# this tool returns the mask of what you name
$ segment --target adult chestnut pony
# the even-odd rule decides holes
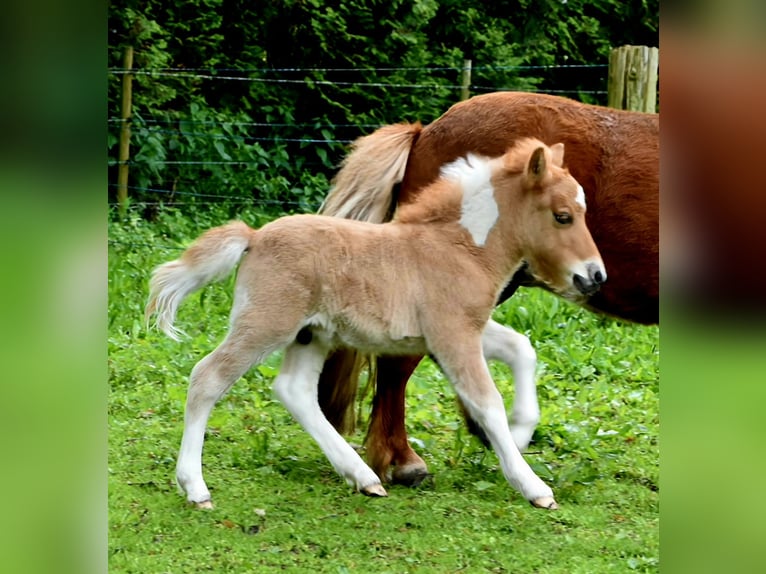
[[[582,188],[563,166],[564,145],[548,146],[530,137],[517,142],[506,154],[491,159],[470,154],[444,167],[433,191],[398,211],[394,221],[381,225],[317,215],[285,216],[255,231],[240,221],[207,230],[180,258],[158,267],[152,275],[147,317],[156,313],[158,326],[176,338],[173,321],[183,297],[217,278],[230,274],[239,262],[229,333],[219,347],[196,364],[191,374],[176,476],[189,501],[207,509],[213,505],[202,472],[201,457],[207,419],[215,403],[250,368],[278,349],[286,350],[274,392],[298,422],[314,438],[339,474],[363,494],[386,496],[381,480],[322,415],[316,394],[320,372],[329,351],[341,345],[367,352],[397,354],[432,353],[493,446],[508,482],[536,507],[557,508],[552,491],[531,469],[514,444],[501,398],[486,367],[485,356],[507,360],[508,334],[514,332],[490,320],[496,298],[524,260],[540,271],[554,292],[575,300],[595,292],[606,279],[603,263],[585,222],[586,204]]]
[[[436,189],[426,186],[438,176],[441,166],[469,152],[496,157],[521,137],[535,137],[547,143],[564,142],[567,167],[584,188],[588,206],[587,222],[610,277],[601,289],[581,303],[589,309],[634,322],[650,324],[659,322],[659,175],[659,116],[583,104],[566,98],[540,94],[501,92],[477,96],[455,105],[430,125],[402,124],[386,126],[356,141],[345,161],[321,210],[324,214],[376,222],[387,221],[397,209]],[[381,476],[387,477],[393,464],[392,481],[416,485],[427,473],[426,463],[409,447],[404,422],[405,384],[423,356],[406,357],[378,357],[373,376],[377,379],[366,445],[368,463]],[[353,401],[357,388],[357,377],[365,358],[349,350],[338,350],[325,364],[319,386],[320,403],[329,420],[340,430],[349,430],[353,424]],[[516,389],[511,428],[518,448],[525,448],[540,417],[534,382],[535,353],[525,336],[516,334],[513,372]],[[511,296],[519,285],[544,285],[534,279],[535,269],[518,272],[501,295],[499,303]],[[470,430],[479,430],[467,416]]]

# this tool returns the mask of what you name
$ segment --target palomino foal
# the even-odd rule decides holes
[[[515,445],[509,429],[503,401],[490,376],[485,357],[504,357],[503,346],[513,332],[489,320],[498,294],[524,260],[530,263],[551,289],[565,296],[595,291],[606,278],[602,260],[586,226],[582,188],[563,166],[563,144],[548,147],[536,139],[523,140],[502,156],[492,159],[470,155],[446,166],[436,183],[439,193],[422,194],[423,199],[400,209],[395,220],[383,225],[316,215],[285,216],[256,231],[239,221],[206,231],[180,258],[157,268],[152,275],[147,317],[156,312],[156,324],[173,338],[178,336],[173,324],[178,306],[186,295],[239,267],[229,332],[224,341],[193,368],[187,398],[184,431],[175,475],[189,500],[201,507],[212,507],[210,494],[202,475],[201,458],[206,423],[213,406],[248,369],[275,351],[285,349],[281,370],[274,383],[275,393],[298,422],[315,439],[337,472],[358,490],[368,495],[386,496],[380,479],[324,417],[317,400],[317,382],[328,352],[341,345],[365,352],[393,354],[432,354],[474,420],[481,426],[498,456],[505,477],[533,506],[557,508],[551,489],[532,471]]]

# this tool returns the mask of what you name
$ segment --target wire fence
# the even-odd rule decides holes
[[[173,189],[149,188],[137,186],[128,186],[128,190],[158,194],[158,196],[176,196],[209,199],[215,199],[215,201],[205,202],[195,202],[199,205],[204,205],[205,203],[216,204],[224,201],[232,205],[253,205],[253,198],[246,198],[240,195],[211,194]],[[258,203],[265,206],[303,208],[308,205],[304,202],[281,200],[259,199]],[[148,201],[142,201],[142,205],[161,205],[182,204],[185,202],[176,202],[159,200],[154,202]],[[317,203],[309,206],[312,212],[317,210],[321,204]],[[110,202],[109,206],[117,206],[118,202]],[[109,184],[109,187],[116,188],[117,184]]]
[[[231,73],[257,73],[261,74],[276,73],[303,73],[328,72],[377,72],[414,71],[425,72],[450,71],[459,72],[463,70],[464,66],[432,67],[357,67],[353,68],[345,67],[315,67],[305,68],[301,67],[285,68],[193,68],[177,67],[155,68],[134,68],[128,69],[116,67],[108,69],[109,73],[117,74],[158,73],[180,73],[184,74],[197,73],[216,74],[220,72]],[[603,69],[609,67],[605,64],[561,64],[557,65],[511,65],[471,66],[471,70],[482,71],[523,71],[565,69]]]
[[[225,201],[235,205],[250,205],[254,203],[277,210],[312,211],[318,208],[326,188],[297,200],[290,196],[289,188],[313,185],[302,180],[304,172],[323,174],[325,184],[352,141],[384,125],[370,122],[351,123],[242,121],[184,116],[176,112],[165,116],[153,114],[146,118],[136,112],[129,118],[114,116],[107,117],[110,154],[108,161],[109,170],[130,167],[131,183],[121,187],[144,206],[163,205],[185,205],[189,200],[200,206]],[[108,73],[113,81],[120,81],[128,74],[159,85],[169,81],[204,83],[230,82],[290,86],[328,86],[361,90],[419,90],[453,94],[447,101],[456,102],[458,91],[467,88],[473,93],[518,89],[513,87],[477,84],[459,85],[449,82],[445,74],[463,72],[463,66],[448,67],[294,68],[109,68]],[[573,64],[544,66],[472,66],[472,72],[512,72],[520,74],[568,70],[574,72],[589,71],[606,76],[608,65]],[[434,81],[408,83],[400,81],[366,81],[363,74],[397,74],[412,73],[422,77],[433,76]],[[525,86],[524,91],[572,96],[578,94],[605,96],[607,89],[535,89]],[[282,172],[286,181],[266,181],[257,177],[259,169],[266,169],[282,157]],[[123,128],[130,128],[132,155],[123,159],[116,154],[118,137]],[[118,186],[114,171],[110,171],[109,206],[115,206]],[[338,80],[326,79],[325,75],[342,74]],[[244,173],[254,175],[252,186]],[[283,158],[298,158],[294,165]],[[347,78],[350,73],[361,77],[354,80]]]

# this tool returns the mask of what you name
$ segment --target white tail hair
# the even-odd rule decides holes
[[[319,210],[320,214],[350,219],[379,223],[390,219],[393,200],[393,186],[403,179],[410,151],[422,128],[420,123],[409,124],[403,123],[381,127],[371,134],[357,139],[352,146],[352,150],[344,160],[333,182],[333,186]]]
[[[211,229],[198,238],[179,258],[159,266],[154,270],[150,282],[150,292],[145,314],[147,322],[153,314],[157,314],[154,325],[175,340],[180,340],[180,335],[186,335],[173,325],[179,305],[186,296],[214,281],[222,279],[230,274],[247,250],[254,230],[241,221],[235,221],[223,226]]]

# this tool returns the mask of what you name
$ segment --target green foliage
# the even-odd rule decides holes
[[[283,0],[255,4],[241,0],[200,0],[178,4],[160,0],[120,0],[109,4],[109,66],[120,69],[125,46],[134,46],[136,69],[133,93],[133,131],[130,173],[131,197],[138,201],[214,201],[225,196],[245,202],[277,202],[279,209],[316,209],[327,190],[327,183],[347,149],[346,143],[382,124],[416,120],[431,122],[459,99],[463,59],[472,59],[474,93],[501,90],[573,90],[566,95],[599,103],[598,96],[589,92],[606,89],[606,74],[604,68],[539,68],[565,64],[606,65],[610,47],[630,43],[657,45],[658,0],[543,1],[505,0],[490,3],[473,0],[428,0],[383,2],[375,0]],[[116,181],[119,122],[111,121],[108,137],[111,184]],[[110,118],[119,118],[121,74],[111,73],[108,93]]]
[[[255,227],[272,217],[262,212],[223,204],[211,209],[159,210],[150,224],[135,211],[109,222],[109,559],[111,572],[267,572],[273,570],[335,572],[548,572],[552,573],[651,572],[658,571],[659,477],[659,329],[626,324],[595,315],[539,290],[522,290],[496,311],[495,318],[530,336],[539,356],[538,381],[542,418],[526,458],[541,477],[552,485],[562,509],[553,513],[532,509],[505,481],[495,456],[464,430],[451,389],[435,365],[425,360],[407,387],[407,428],[416,450],[424,457],[433,476],[419,488],[389,487],[389,499],[369,499],[349,491],[311,439],[273,397],[270,388],[279,367],[278,354],[245,375],[216,406],[210,420],[204,454],[206,477],[218,507],[211,513],[188,509],[173,482],[175,458],[180,440],[188,374],[195,363],[215,347],[227,331],[232,289],[231,280],[209,286],[180,307],[178,324],[190,337],[179,344],[142,325],[148,275],[154,266],[174,258],[202,231],[238,215]],[[506,366],[492,364],[492,374],[509,407],[513,398],[512,378]],[[362,444],[365,425],[349,441]],[[369,412],[369,397],[361,410]]]

